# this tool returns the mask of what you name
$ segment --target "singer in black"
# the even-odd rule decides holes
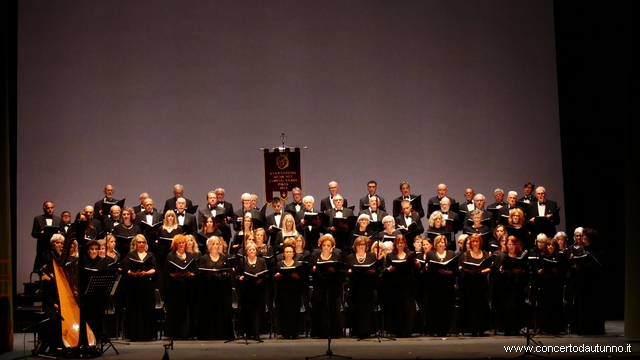
[[[454,326],[453,322],[455,311],[455,287],[457,271],[457,261],[456,266],[445,269],[432,265],[428,265],[432,262],[443,263],[449,261],[455,257],[455,252],[451,250],[447,250],[448,241],[445,235],[437,235],[434,240],[434,249],[426,253],[426,259],[428,270],[429,283],[431,292],[429,298],[430,302],[429,313],[429,319],[432,320],[432,324],[428,324],[431,331],[438,336],[446,336],[452,332],[451,330]]]
[[[199,270],[200,280],[198,288],[199,292],[198,299],[198,311],[197,334],[198,340],[224,340],[233,339],[234,335],[232,325],[232,302],[231,269],[223,250],[225,243],[222,237],[215,236],[207,239],[207,245],[208,253],[202,256],[199,260]]]
[[[195,323],[196,319],[195,312],[195,289],[194,287],[195,275],[198,265],[194,254],[186,252],[186,236],[180,234],[173,237],[170,249],[171,251],[166,258],[165,268],[167,272],[166,280],[165,303],[166,312],[165,329],[165,335],[178,339],[184,339],[195,336]],[[167,212],[174,212],[171,209]]]
[[[374,291],[377,277],[376,259],[376,255],[367,251],[369,238],[365,236],[360,236],[354,242],[353,247],[354,253],[347,255],[347,265],[349,269],[347,272],[349,283],[349,291],[347,300],[351,326],[351,334],[357,337],[362,338],[370,336],[375,330],[373,324],[374,315],[375,295]]]
[[[343,323],[340,314],[340,310],[342,299],[342,277],[339,271],[340,261],[340,255],[333,251],[336,243],[334,239],[331,235],[323,235],[318,241],[318,245],[322,251],[312,254],[309,264],[313,277],[313,289],[311,301],[312,312],[311,331],[311,336],[318,338],[325,338],[330,335],[333,338],[338,338],[342,336]]]
[[[276,319],[277,331],[284,339],[297,339],[301,316],[300,312],[302,283],[300,273],[302,264],[294,259],[295,252],[295,248],[291,242],[287,241],[283,247],[283,260],[278,262],[274,268],[276,285],[276,290],[275,301],[276,305],[275,310],[277,315]]]
[[[124,271],[128,277],[127,281],[128,289],[127,293],[126,320],[125,336],[132,341],[148,341],[157,337],[156,321],[155,314],[155,288],[154,277],[156,270],[156,263],[155,256],[149,251],[145,236],[140,234],[134,237],[133,242],[135,249],[129,252],[124,261]]]
[[[240,289],[239,294],[240,315],[242,327],[240,331],[244,333],[246,337],[259,340],[259,329],[260,317],[264,318],[265,302],[265,277],[268,271],[265,259],[257,256],[257,249],[255,243],[248,241],[244,249],[244,253],[246,257],[238,259],[238,265],[236,269],[236,274],[237,284]]]
[[[391,299],[388,310],[389,314],[389,331],[399,337],[410,337],[412,333],[413,323],[416,312],[416,286],[414,272],[417,268],[419,264],[415,258],[415,253],[408,249],[404,235],[396,235],[394,242],[394,246],[392,252],[386,256],[386,271],[389,278],[389,294],[386,295]]]
[[[487,275],[492,269],[488,267],[483,269],[471,269],[464,266],[465,262],[476,264],[480,264],[489,257],[488,252],[482,250],[482,237],[478,234],[473,234],[469,237],[470,249],[465,252],[461,255],[461,261],[463,264],[463,271],[460,281],[460,294],[461,316],[463,327],[462,332],[468,332],[475,336],[482,336],[486,330],[490,327],[488,287]]]

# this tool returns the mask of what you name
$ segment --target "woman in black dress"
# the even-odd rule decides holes
[[[278,232],[275,238],[275,242],[273,246],[276,252],[279,253],[282,251],[284,242],[287,238],[291,238],[297,236],[298,234],[295,223],[294,217],[290,213],[286,213],[282,220],[282,231]]]
[[[572,268],[575,284],[574,310],[573,328],[574,332],[581,335],[601,335],[605,333],[604,321],[605,293],[604,288],[604,270],[602,265],[603,249],[600,243],[600,237],[598,231],[588,228],[582,229],[582,246],[575,251],[572,261],[576,261]],[[578,262],[574,259],[586,254],[586,257]]]
[[[206,215],[202,223],[201,228],[196,234],[196,240],[198,247],[199,252],[202,253],[206,250],[206,241],[213,236],[221,236],[221,232],[218,228],[215,220],[216,219],[209,215]]]
[[[190,323],[196,320],[195,313],[194,278],[198,265],[193,254],[186,252],[186,237],[181,234],[174,236],[170,249],[172,251],[166,256],[167,283],[165,295],[165,306],[166,310],[165,333],[167,336],[179,339],[183,339],[195,336],[194,330],[196,325]]]
[[[487,274],[491,271],[491,267],[481,268],[475,268],[467,266],[463,263],[479,264],[489,257],[489,253],[482,249],[482,237],[478,234],[473,234],[469,237],[470,249],[461,255],[461,259],[463,271],[460,281],[460,303],[462,312],[461,317],[461,321],[463,325],[463,333],[468,332],[475,336],[481,336],[490,327],[489,312],[489,300]]]
[[[483,249],[492,253],[497,253],[495,252],[500,251],[506,254],[506,243],[508,236],[505,225],[497,225],[493,231],[493,237],[487,244],[487,246]]]
[[[313,290],[311,298],[312,315],[311,328],[311,337],[325,338],[330,335],[334,339],[342,336],[343,323],[340,314],[340,310],[342,299],[342,277],[339,271],[340,255],[334,252],[335,244],[334,238],[330,235],[324,235],[317,240],[322,252],[316,252],[311,256],[309,265],[313,276]]]
[[[429,298],[431,287],[428,274],[425,265],[428,261],[427,256],[428,252],[433,249],[432,240],[428,238],[424,238],[421,234],[414,238],[414,247],[416,259],[420,262],[420,269],[416,271],[416,301],[418,309],[416,318],[414,324],[414,332],[425,334],[432,333],[431,329],[433,325],[431,319],[427,318],[430,316],[430,305]]]
[[[384,230],[378,233],[378,240],[385,241],[394,241],[395,237],[401,233],[401,231],[396,229],[395,220],[392,215],[388,215],[383,218],[382,223],[383,221]]]
[[[166,299],[165,286],[167,283],[167,273],[166,262],[168,254],[172,251],[174,236],[182,233],[182,227],[178,225],[175,213],[173,210],[166,210],[168,211],[164,214],[163,225],[159,227],[155,244],[152,248],[152,252],[154,253],[158,266],[156,270],[156,284],[162,299]]]
[[[197,336],[199,340],[218,340],[233,339],[234,335],[232,325],[232,302],[231,269],[226,256],[222,250],[226,243],[221,237],[215,236],[207,239],[207,245],[208,253],[201,257],[199,261],[199,271],[200,277],[198,301],[198,309]]]
[[[247,240],[247,237],[253,234],[253,226],[252,217],[245,215],[242,219],[242,225],[241,230],[236,232],[229,246],[229,254],[233,254],[234,256]]]
[[[239,295],[240,315],[242,326],[241,332],[247,337],[259,340],[259,327],[260,319],[264,319],[265,301],[265,277],[268,271],[265,259],[257,256],[257,249],[255,243],[249,241],[244,248],[245,257],[241,258],[237,260],[238,264],[236,271],[237,282],[239,289]]]
[[[277,318],[276,322],[277,332],[285,339],[293,339],[298,338],[298,330],[300,325],[301,285],[301,280],[300,273],[302,264],[294,259],[295,249],[290,241],[286,241],[283,247],[283,260],[278,262],[274,269],[275,274],[274,277],[277,285],[275,298]]]
[[[429,314],[428,320],[432,320],[430,325],[428,322],[430,333],[440,336],[448,336],[454,326],[452,319],[455,319],[455,288],[457,269],[457,263],[448,268],[444,268],[436,265],[429,265],[433,262],[442,263],[449,261],[455,262],[454,257],[456,256],[455,252],[451,250],[447,250],[447,245],[448,241],[446,236],[440,235],[434,238],[435,248],[426,254],[427,267],[427,271],[429,279],[430,291],[428,314]]]
[[[532,246],[531,235],[528,223],[526,223],[524,213],[520,208],[515,208],[509,211],[509,215],[508,226],[505,228],[509,235],[514,235],[520,242],[523,249],[528,249]]]
[[[365,214],[360,214],[357,220],[356,227],[351,232],[349,237],[350,245],[352,248],[356,239],[361,236],[365,236],[368,240],[367,247],[371,246],[371,237],[373,234],[368,228],[370,221],[370,217]]]
[[[134,210],[130,207],[124,207],[121,213],[121,223],[114,227],[112,234],[117,237],[125,238],[129,238],[133,239],[137,234],[142,234],[141,230],[138,225],[133,224],[133,218],[135,218],[135,214]],[[123,241],[126,239],[122,239],[120,243],[116,243],[116,251],[124,256],[129,253],[130,249],[130,245],[131,241]]]
[[[139,234],[134,237],[132,245],[136,248],[127,254],[124,263],[124,270],[128,277],[127,282],[128,287],[127,296],[125,336],[132,341],[148,341],[157,337],[155,310],[155,284],[153,280],[156,269],[156,263],[155,256],[148,249],[147,241],[143,235]]]
[[[446,220],[444,220],[442,213],[439,211],[434,211],[429,217],[429,227],[427,231],[429,232],[436,233],[440,233],[450,232],[446,227]]]
[[[376,255],[367,251],[369,238],[365,236],[361,236],[356,239],[353,245],[354,253],[348,255],[346,261],[349,269],[347,272],[349,287],[347,302],[349,311],[351,328],[351,334],[357,337],[362,338],[369,336],[376,331],[373,325],[375,300],[375,288],[378,270],[376,266]]]
[[[482,224],[483,217],[482,219],[483,214],[482,210],[477,209],[471,212],[471,218],[474,223],[470,226],[466,225],[463,229],[463,232],[470,235],[473,234],[481,234],[490,233],[490,228]]]
[[[540,279],[540,288],[538,296],[537,318],[540,331],[550,334],[557,334],[565,330],[563,311],[563,293],[565,282],[564,265],[564,260],[559,253],[559,247],[556,239],[552,239],[546,242],[546,247],[543,252],[541,261],[542,265],[537,271]]]
[[[525,289],[528,284],[528,277],[526,260],[521,260],[514,266],[506,266],[504,258],[508,257],[514,259],[522,257],[523,250],[519,241],[515,236],[509,236],[506,243],[507,251],[498,255],[496,266],[498,270],[491,275],[497,278],[500,285],[499,296],[494,296],[492,306],[495,310],[497,323],[501,330],[503,330],[505,336],[517,335],[525,323],[526,316]]]
[[[388,285],[389,285],[387,297],[388,319],[389,331],[399,337],[410,337],[412,333],[413,323],[416,311],[416,286],[414,272],[419,266],[419,262],[415,259],[415,253],[409,251],[406,242],[404,235],[400,234],[395,237],[393,250],[386,258],[386,275],[389,279]]]

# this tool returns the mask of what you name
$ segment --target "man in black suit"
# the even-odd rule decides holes
[[[359,210],[360,212],[369,208],[369,201],[371,197],[376,196],[378,199],[379,206],[377,207],[385,211],[386,211],[385,199],[381,197],[376,194],[377,190],[377,181],[372,180],[367,183],[368,194],[359,200]]]
[[[333,201],[333,197],[338,194],[338,191],[339,187],[337,182],[333,181],[332,181],[328,184],[329,196],[327,197],[322,199],[321,201],[321,205],[320,209],[323,213],[332,208],[333,208],[334,204]],[[344,201],[344,207],[348,207],[348,203],[347,199],[343,199]]]
[[[452,198],[447,196],[448,190],[447,185],[442,183],[437,186],[437,196],[435,196],[429,199],[428,204],[439,205],[440,205],[442,199],[446,197],[448,197],[450,203],[456,203],[455,199]]]
[[[368,198],[369,202],[368,207],[364,210],[360,211],[358,215],[365,214],[369,216],[371,222],[381,222],[384,217],[388,215],[385,211],[378,207],[378,197],[375,195]]]
[[[48,227],[60,227],[61,223],[61,217],[54,215],[55,207],[53,201],[45,201],[43,204],[43,214],[34,217],[31,236],[37,240],[36,247],[36,253],[34,265],[34,271],[40,270],[36,268],[38,264],[40,256],[51,249],[51,244],[50,242],[51,236],[57,232],[53,232],[53,230]]]
[[[524,196],[517,201],[519,201],[530,204],[535,201],[536,201],[536,196],[535,198],[533,189],[534,190],[535,186],[534,184],[530,182],[526,182],[525,184],[524,182],[523,188]]]
[[[234,228],[236,232],[242,230],[242,220],[246,213],[250,214],[251,218],[258,221],[263,222],[264,220],[261,215],[260,211],[256,209],[251,206],[251,194],[247,193],[241,194],[242,207],[235,213]]]
[[[103,199],[96,201],[94,205],[94,210],[95,208],[96,212],[101,218],[106,219],[108,216],[108,214],[103,214],[103,204],[106,202],[114,203],[119,201],[113,198],[114,191],[114,187],[110,184],[106,185],[103,191],[104,195]]]
[[[506,225],[508,222],[509,212],[517,207],[517,192],[513,191],[509,191],[507,195],[507,200],[506,205],[500,208],[499,212],[499,217],[498,222],[501,222]],[[522,209],[524,213],[527,209]]]
[[[494,209],[492,208],[499,209],[508,205],[507,204],[504,200],[504,192],[505,191],[500,188],[494,190],[494,196],[495,202],[488,205],[487,208],[490,209]]]
[[[459,205],[459,212],[465,215],[465,218],[468,213],[469,213],[475,209],[474,199],[475,197],[475,193],[474,189],[470,188],[466,188],[464,192],[464,196],[465,200],[461,203]]]
[[[451,202],[449,198],[445,196],[440,201],[440,211],[442,214],[443,218],[446,222],[448,230],[454,232],[460,231],[462,227],[459,216],[456,212],[450,210]],[[446,221],[450,219],[452,221]]]
[[[269,243],[273,245],[275,241],[275,237],[278,231],[273,228],[278,228],[282,229],[282,222],[284,215],[282,209],[282,203],[279,197],[274,197],[271,204],[273,211],[273,213],[266,216],[265,223],[265,229],[266,229],[270,239]]]
[[[99,220],[95,218],[95,210],[93,206],[89,205],[86,205],[83,212],[88,222],[91,222],[93,226],[96,231],[96,234],[97,238],[101,238],[104,227],[102,221]]]
[[[474,210],[482,210],[482,216],[483,224],[487,225],[492,231],[495,226],[495,223],[493,219],[493,214],[489,211],[485,209],[485,205],[486,201],[484,195],[480,194],[474,195]],[[472,220],[471,210],[465,216],[463,226],[469,226],[473,223]],[[489,218],[489,221],[484,221]]]
[[[133,207],[133,210],[135,214],[145,211],[144,204],[145,199],[149,198],[149,194],[147,193],[142,193],[139,198],[140,202],[140,204]],[[154,211],[158,211],[155,207],[153,210]]]
[[[186,199],[181,197],[176,200],[176,219],[179,225],[183,227],[183,232],[190,234],[195,234],[198,230],[195,215],[186,212]]]
[[[121,223],[122,221],[120,217],[121,212],[121,208],[117,205],[113,205],[110,209],[110,213],[108,217],[104,219],[104,228],[107,233],[111,233],[115,227]]]
[[[349,235],[351,230],[345,225],[341,227],[337,227],[333,225],[334,218],[347,218],[354,215],[353,210],[344,207],[344,200],[340,194],[337,194],[333,197],[334,207],[325,211],[329,218],[329,227],[325,229],[325,233],[330,232],[333,236],[336,242],[336,247],[342,251],[343,257],[343,261],[346,260],[346,255],[349,253],[350,243]]]
[[[324,230],[320,223],[307,223],[304,218],[306,213],[318,213],[318,210],[313,208],[314,204],[314,198],[308,194],[302,199],[304,208],[296,214],[296,223],[298,224],[297,229],[304,237],[308,251],[312,251],[319,248],[317,243],[322,233],[320,232]]]
[[[143,222],[148,223],[146,224],[152,225],[157,223],[163,221],[163,215],[157,211],[154,207],[154,201],[149,197],[144,200],[144,211],[137,213],[135,218],[134,223],[139,226]]]
[[[66,235],[70,228],[72,224],[71,217],[71,213],[68,211],[63,211],[61,214],[60,232],[62,235]]]
[[[304,206],[302,202],[302,192],[300,188],[296,187],[292,190],[292,192],[293,202],[286,204],[284,211],[287,212],[291,213],[295,218],[295,214],[304,208]]]
[[[407,200],[402,200],[401,205],[401,212],[395,219],[396,227],[408,229],[414,222],[418,228],[416,230],[408,232],[405,236],[407,241],[407,245],[414,250],[412,245],[415,237],[425,231],[419,215],[413,211],[411,201]]]
[[[546,191],[544,187],[538,186],[535,192],[536,196],[536,200],[529,205],[529,210],[527,211],[527,215],[531,224],[533,224],[534,228],[532,232],[532,236],[536,235],[543,232],[549,239],[556,235],[556,230],[555,226],[560,223],[560,217],[557,211],[558,207],[555,201],[546,199]]]
[[[144,201],[144,211],[137,213],[135,218],[134,223],[140,227],[151,249],[155,243],[157,239],[157,228],[149,228],[142,225],[143,222],[148,225],[154,225],[159,222],[163,221],[163,215],[159,212],[155,210],[154,205],[154,201],[150,198],[146,198]]]
[[[163,214],[164,213],[169,210],[174,210],[175,212],[176,206],[176,200],[181,197],[185,198],[184,197],[184,189],[182,185],[180,184],[175,184],[173,190],[174,197],[166,200],[163,210]],[[193,206],[192,201],[186,198],[185,199],[188,208]]]
[[[402,206],[401,204],[403,200],[407,200],[411,201],[412,211],[418,214],[420,218],[423,218],[425,215],[421,201],[422,200],[414,200],[419,196],[417,195],[410,194],[410,185],[406,182],[402,182],[400,185],[401,196],[395,199],[393,203],[393,214],[394,218],[398,217],[402,211]]]

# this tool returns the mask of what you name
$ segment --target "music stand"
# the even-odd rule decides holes
[[[40,357],[50,359],[58,359],[57,357],[38,353],[39,348],[41,345],[41,339],[37,339],[37,335],[40,325],[41,325],[51,320],[50,318],[46,318],[42,320],[35,322],[27,327],[22,329],[23,333],[24,332],[33,328],[34,330],[33,335],[34,347],[31,351],[31,355],[25,355],[12,360],[19,360],[26,359],[32,357]],[[25,346],[26,348],[26,343]]]
[[[345,359],[352,359],[351,357],[340,355],[334,354],[331,348],[331,317],[330,314],[327,318],[327,349],[325,354],[315,355],[316,356],[305,357],[305,360],[320,358],[325,356],[331,358],[335,357]],[[330,311],[329,291],[327,291],[325,295],[326,306],[328,311]],[[338,267],[343,263],[336,262],[335,265]],[[334,271],[340,271],[339,268]],[[323,276],[323,273],[318,275]]]
[[[91,274],[87,288],[85,292],[85,296],[94,294],[99,297],[109,294],[114,294],[119,282],[120,276],[113,270],[103,270],[101,271],[97,271]],[[99,342],[100,342],[100,349],[101,353],[106,352],[109,348],[113,348],[115,352],[119,355],[118,350],[108,337],[101,331]],[[105,344],[109,345],[105,348]]]

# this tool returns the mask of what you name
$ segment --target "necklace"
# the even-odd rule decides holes
[[[286,261],[287,260],[283,261],[283,263],[286,267],[290,267],[294,265],[294,262],[292,258],[290,265],[289,263],[288,265]]]
[[[444,258],[446,257],[446,251],[441,254],[436,251],[436,254],[441,261],[445,259]]]
[[[356,258],[358,262],[358,263],[363,264],[366,259],[366,253],[363,257],[359,257],[356,253]]]
[[[134,224],[132,222],[131,225],[127,227],[124,223],[122,223],[122,227],[126,229],[132,229]]]
[[[186,253],[181,253],[183,254],[176,252],[177,257],[183,260],[187,259],[186,258]]]
[[[332,255],[330,253],[328,257],[325,257],[323,252],[322,254],[321,252],[320,256],[322,260],[330,260],[330,259]]]
[[[472,250],[470,250],[471,255],[472,257],[477,259],[482,258],[482,251],[475,252]]]

